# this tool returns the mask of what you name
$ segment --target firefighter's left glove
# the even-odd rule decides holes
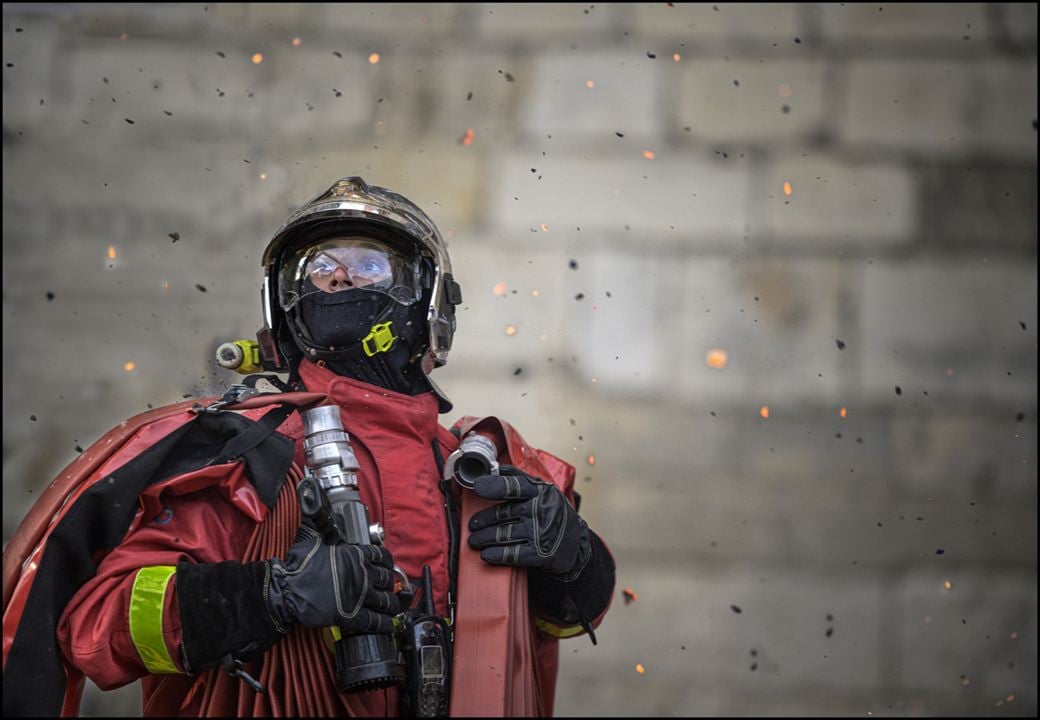
[[[480,550],[481,558],[492,564],[527,566],[529,606],[535,615],[564,630],[581,625],[594,641],[593,625],[609,606],[615,582],[615,565],[609,551],[556,486],[528,475],[509,465],[501,465],[499,474],[476,478],[473,489],[481,497],[502,502],[473,514],[469,524],[471,548]]]
[[[524,566],[537,569],[554,578],[567,581],[579,575],[591,556],[590,533],[588,526],[564,495],[555,485],[530,476],[509,465],[501,465],[499,475],[489,475],[476,478],[473,489],[482,498],[501,501],[494,506],[475,513],[469,523],[471,548],[479,550],[481,558],[490,564]]]

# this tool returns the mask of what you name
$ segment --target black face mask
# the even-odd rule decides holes
[[[369,334],[373,325],[380,321],[380,317],[392,304],[398,304],[384,293],[361,289],[355,289],[336,293],[315,292],[305,295],[300,301],[300,316],[313,344],[320,347],[342,349],[354,346]]]
[[[364,289],[353,289],[336,293],[315,292],[305,295],[299,302],[299,317],[309,334],[312,343],[323,348],[347,349],[357,346],[371,331],[374,324],[391,322],[390,330],[397,339],[389,350],[369,356],[326,360],[326,365],[338,374],[406,394],[415,395],[432,390],[419,364],[426,347],[427,326],[425,315],[428,298],[408,306],[401,305],[383,293]]]

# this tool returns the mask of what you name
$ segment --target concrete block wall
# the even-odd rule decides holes
[[[40,490],[87,444],[131,414],[233,382],[211,362],[219,341],[253,335],[259,324],[259,258],[268,237],[294,208],[341,176],[355,174],[410,196],[431,214],[448,240],[465,299],[450,363],[436,374],[461,414],[502,414],[530,438],[577,465],[584,514],[618,556],[618,594],[594,647],[582,639],[563,644],[557,710],[566,715],[1036,715],[1036,306],[1036,4],[654,4],[7,5],[3,8],[3,139],[4,537],[8,538]],[[85,714],[139,713],[133,688],[87,695]]]

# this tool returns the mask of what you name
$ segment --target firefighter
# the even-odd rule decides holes
[[[615,565],[608,548],[579,514],[573,467],[525,442],[513,427],[498,418],[463,418],[449,432],[437,420],[453,406],[429,374],[448,360],[461,296],[443,240],[429,216],[401,195],[348,176],[306,203],[277,231],[263,254],[263,326],[257,336],[263,368],[289,375],[281,393],[209,404],[184,403],[141,419],[114,444],[99,442],[85,452],[58,500],[40,501],[5,552],[4,714],[73,714],[84,675],[106,690],[142,679],[145,715],[385,715],[424,714],[400,684],[337,692],[331,647],[338,636],[396,633],[410,597],[400,594],[402,574],[416,585],[426,569],[430,605],[449,628],[450,710],[453,714],[552,715],[559,638],[593,633],[611,604]],[[381,546],[329,542],[301,520],[293,491],[305,462],[300,408],[318,402],[336,404],[357,458],[359,490],[370,517],[385,529]],[[474,429],[498,440],[500,468],[463,488],[444,477],[444,461]]]

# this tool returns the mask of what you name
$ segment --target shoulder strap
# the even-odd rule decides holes
[[[297,405],[290,403],[283,403],[265,414],[262,418],[251,425],[248,429],[232,438],[224,447],[222,455],[229,460],[235,460],[256,447],[269,437],[291,413],[299,409]]]

